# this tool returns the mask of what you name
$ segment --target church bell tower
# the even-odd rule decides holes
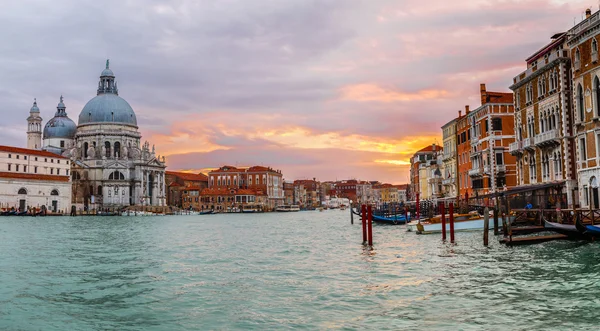
[[[30,115],[27,119],[28,124],[27,137],[27,148],[29,149],[42,150],[42,120],[39,109],[37,105],[37,101],[34,99],[34,103],[30,110]]]

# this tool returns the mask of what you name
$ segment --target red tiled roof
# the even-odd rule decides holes
[[[245,170],[236,167],[225,165],[219,168],[219,169],[211,171],[210,173],[230,172],[242,172]]]
[[[176,182],[171,182],[173,183],[169,184],[169,187],[178,187],[182,186],[182,185]]]
[[[45,151],[29,149],[22,148],[9,146],[0,145],[0,151],[4,152],[13,153],[25,154],[41,156],[48,157],[56,158],[65,159],[65,158],[57,154]]]
[[[166,171],[166,175],[172,175],[181,178],[182,180],[195,181],[208,181],[208,177],[205,175],[201,173],[196,174],[194,173],[178,172],[170,171]]]
[[[266,195],[263,190],[247,189],[235,189],[215,188],[206,188],[202,190],[201,195]]]
[[[433,144],[431,145],[429,145],[417,151],[416,153],[423,152],[433,152]],[[443,147],[438,145],[436,145],[436,151],[442,151],[443,149]]]
[[[192,191],[199,191],[203,189],[199,186],[190,186],[188,187],[184,187],[183,190]]]
[[[248,172],[258,172],[275,171],[271,169],[263,166],[253,166],[247,169]]]
[[[0,172],[0,178],[17,179],[37,180],[42,181],[51,181],[68,182],[70,178],[69,176],[52,175],[34,174],[25,173],[7,172]]]

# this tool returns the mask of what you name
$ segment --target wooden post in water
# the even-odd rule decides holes
[[[351,221],[352,226],[354,224],[353,217],[354,213],[353,215],[353,207],[351,202],[349,207],[350,211]]]
[[[361,207],[362,223],[363,239],[363,243],[366,243],[367,241],[367,223],[366,225],[367,219],[367,212],[366,205],[363,204]]]
[[[485,206],[487,207],[484,210],[484,219],[483,238],[483,242],[484,246],[488,246],[489,238],[489,207]],[[495,217],[494,222],[495,230],[497,227],[497,217],[496,219]]]
[[[451,202],[449,207],[450,221],[450,233],[451,243],[453,243],[455,242],[454,229],[454,204],[455,203]]]
[[[446,241],[446,222],[445,207],[444,202],[440,202],[440,209],[442,225],[442,240],[445,241]]]
[[[496,230],[498,226],[499,221],[498,217],[499,213],[499,206],[497,203],[496,206],[493,211],[494,230],[495,231],[494,233],[496,236]],[[489,214],[489,208],[488,210],[488,216]]]
[[[416,220],[419,221],[420,219],[420,207],[419,196],[419,192],[417,192],[416,195]]]
[[[368,207],[368,245],[371,246],[373,245],[372,222],[373,216],[372,211],[372,207],[370,204]]]

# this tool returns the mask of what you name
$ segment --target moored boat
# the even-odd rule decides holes
[[[558,233],[566,235],[572,238],[582,238],[584,234],[584,233],[580,232],[576,225],[567,224],[563,224],[552,222],[551,222],[544,220],[544,228]]]
[[[589,237],[587,238],[592,237],[596,238],[600,237],[600,227],[595,225],[587,225],[583,224],[579,216],[577,216],[575,225],[578,231],[583,235]]]
[[[281,205],[274,209],[278,212],[296,212],[300,211],[300,209],[298,205]]]
[[[454,232],[463,231],[483,230],[484,226],[484,217],[475,212],[467,214],[455,214],[454,219]],[[430,220],[417,222],[412,222],[408,223],[407,230],[409,231],[413,231],[419,234],[441,233],[442,231],[441,215],[438,215]],[[488,225],[490,229],[493,229],[494,221],[494,217],[489,217]],[[450,231],[449,215],[446,215],[446,231]],[[511,221],[515,218],[511,216]]]

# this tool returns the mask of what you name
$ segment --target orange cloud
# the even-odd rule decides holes
[[[423,90],[415,92],[407,92],[397,91],[390,89],[386,89],[374,84],[358,84],[342,87],[340,90],[342,100],[357,101],[395,102],[402,101],[416,101],[436,99],[445,98],[449,96],[449,92],[445,90],[437,90],[435,89]]]

